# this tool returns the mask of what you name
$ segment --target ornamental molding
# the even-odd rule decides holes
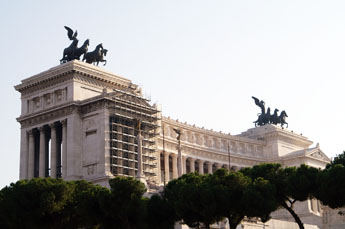
[[[16,85],[15,88],[15,89],[20,92],[21,92],[22,96],[28,96],[37,92],[53,88],[66,82],[72,80],[73,76],[68,74],[70,73],[66,73],[55,77],[54,78],[41,81],[40,83],[36,85],[36,84],[26,88],[22,90],[18,90],[17,87]]]
[[[214,157],[217,155],[223,155],[227,156],[228,155],[228,151],[226,150],[213,148],[205,146],[201,146],[194,143],[183,143],[185,142],[181,143],[182,151],[185,152],[198,150],[196,151],[200,152],[204,152],[213,155],[208,157]],[[251,151],[249,153],[248,149],[245,153],[234,152],[231,148],[230,153],[232,155],[234,155],[246,158],[260,159],[263,158],[263,149],[261,153],[257,150]],[[168,139],[165,138],[165,148],[170,149],[175,152],[177,144],[178,144],[176,140],[172,138]],[[158,141],[159,139],[159,145],[163,145],[163,140],[162,136],[159,136]],[[245,151],[241,151],[239,152],[243,152]]]
[[[63,119],[67,116],[74,113],[80,113],[80,109],[78,105],[73,103],[63,107],[47,110],[43,112],[39,112],[17,118],[17,121],[21,123],[21,128],[24,128],[41,124],[49,123],[50,122],[60,118]]]
[[[312,158],[312,159],[328,163],[331,161],[330,158],[326,157],[328,156],[326,155],[318,148],[317,148],[310,153],[306,155],[308,158]]]
[[[178,120],[174,120],[168,117],[162,117],[162,125],[165,125],[166,127],[179,128],[183,130],[184,131],[190,131],[195,134],[204,135],[210,138],[213,138],[224,139],[228,141],[234,141],[246,143],[262,145],[266,145],[265,141],[260,140],[252,139],[244,137],[227,134],[221,132],[217,132],[212,130],[209,130],[204,128],[196,127],[195,125],[191,125],[185,122],[186,123],[179,122]]]
[[[110,88],[114,88],[114,87],[126,89],[131,88],[137,88],[137,85],[134,84],[129,80],[120,76],[111,73],[93,65],[76,60],[74,60],[60,65],[23,80],[22,80],[21,84],[15,86],[15,89],[25,95],[32,93],[36,91],[44,89],[71,79],[81,80],[88,83],[93,85],[106,86]]]
[[[277,129],[275,130],[277,131],[264,134],[263,133],[263,138],[267,141],[273,141],[277,140],[286,142],[291,144],[300,146],[304,147],[308,146],[312,144],[312,141],[308,140],[306,137],[294,134],[283,130]]]
[[[182,146],[182,154],[187,157],[191,158],[207,160],[208,159],[214,161],[228,161],[228,154],[216,152],[217,151],[209,151],[206,149],[198,149],[194,147],[190,147],[183,145]],[[245,160],[248,165],[252,165],[265,162],[265,158],[258,158],[254,157],[251,155],[240,155],[231,153],[230,156],[231,160],[235,160],[234,162],[244,163]],[[165,152],[169,153],[170,154],[176,154],[177,156],[177,152],[175,148],[176,145],[173,143],[169,143],[169,142],[165,144]],[[163,151],[162,144],[159,144],[158,151]]]
[[[106,99],[101,99],[103,100],[98,100],[82,105],[80,110],[82,115],[86,115],[87,114],[98,110],[103,109],[106,107],[107,103],[108,102],[104,100]]]

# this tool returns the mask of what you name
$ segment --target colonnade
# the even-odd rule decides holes
[[[22,163],[26,163],[26,174],[24,174],[24,178],[30,179],[34,177],[51,177],[53,178],[66,177],[67,167],[67,120],[63,120],[56,122],[52,123],[43,125],[39,127],[27,130],[26,153],[26,160]]]
[[[216,170],[222,168],[229,169],[229,165],[225,163],[215,162],[205,160],[188,156],[182,156],[182,174],[197,172],[200,174],[212,174]],[[161,175],[161,182],[166,183],[172,179],[178,178],[178,168],[177,163],[178,157],[176,153],[162,152],[160,156],[161,164],[160,162],[161,169],[160,167]],[[231,166],[232,171],[238,168],[235,166]]]

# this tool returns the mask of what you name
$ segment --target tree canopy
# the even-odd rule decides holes
[[[332,208],[339,208],[345,206],[345,175],[345,150],[342,154],[338,155],[327,165],[325,170],[322,171],[318,179],[318,187],[317,198],[323,203],[321,204],[327,205]]]
[[[296,201],[304,201],[316,195],[316,191],[318,186],[317,180],[320,172],[318,169],[304,165],[302,165],[298,168],[294,167],[290,167],[282,168],[280,164],[260,164],[262,165],[257,165],[251,168],[246,168],[241,170],[242,173],[252,178],[252,179],[263,178],[269,181],[270,184],[274,185],[276,190],[275,195],[276,200],[279,206],[287,210],[293,217],[301,229],[304,228],[303,222],[301,220],[294,210],[293,208]]]
[[[179,221],[195,228],[205,227],[209,229],[211,224],[227,218],[231,229],[235,228],[246,217],[252,217],[259,218],[264,222],[270,219],[270,214],[278,208],[284,208],[291,214],[300,228],[304,228],[303,223],[294,210],[294,202],[299,201],[304,201],[310,198],[317,198],[325,205],[336,208],[345,206],[345,170],[344,153],[335,158],[326,169],[322,170],[303,165],[299,167],[289,167],[283,168],[278,164],[263,164],[243,169],[238,172],[220,169],[211,174],[201,175],[197,173],[186,174],[169,182],[165,187],[162,193],[158,193],[149,197],[143,197],[146,190],[145,185],[136,179],[129,177],[118,177],[109,180],[110,189],[84,181],[65,181],[61,179],[43,178],[34,178],[30,180],[21,180],[0,190],[0,228],[50,228],[54,229],[67,228],[106,229],[115,227],[124,229],[173,228],[175,223]]]
[[[65,206],[69,205],[73,200],[73,186],[60,179],[51,179],[35,178],[37,179],[25,180],[21,180],[6,187],[1,190],[0,209],[0,224],[1,228],[64,228],[65,225],[69,223],[70,219],[64,211]]]

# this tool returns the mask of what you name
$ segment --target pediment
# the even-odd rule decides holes
[[[323,152],[321,149],[317,148],[314,149],[310,151],[312,152],[309,152],[305,155],[312,158],[320,159],[319,160],[327,161],[327,162],[331,161],[329,157],[328,159],[328,156],[324,153]]]

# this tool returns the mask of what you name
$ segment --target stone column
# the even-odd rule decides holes
[[[43,126],[39,128],[40,134],[40,140],[39,157],[39,177],[45,177],[45,175],[46,167],[45,169],[46,163],[46,145],[45,130]]]
[[[179,145],[177,147],[178,152],[177,163],[178,177],[182,176],[182,159],[181,146],[180,139],[179,141]]]
[[[138,169],[137,176],[138,178],[142,178],[144,174],[143,173],[142,156],[142,137],[140,131],[139,132],[138,136],[137,134],[138,150]]]
[[[82,178],[82,138],[85,136],[82,130],[82,121],[79,113],[79,109],[74,109],[72,114],[67,117],[67,137],[68,141],[67,146],[67,175],[66,179],[71,180],[76,180]]]
[[[183,168],[182,173],[185,174],[187,173],[186,160],[187,159],[186,156],[183,156],[182,159]]]
[[[62,160],[62,178],[66,178],[67,174],[67,121],[66,119],[61,121],[62,127]]]
[[[190,172],[193,173],[195,172],[195,159],[194,158],[190,158]]]
[[[198,160],[199,166],[199,174],[204,174],[204,165],[203,167],[204,161],[202,160]]]
[[[168,152],[164,152],[164,169],[165,175],[164,173],[165,179],[165,183],[168,183],[170,178],[169,177],[169,154]]]
[[[50,163],[51,161],[50,168],[50,177],[55,178],[57,177],[57,140],[56,129],[54,124],[50,124],[51,132],[51,148]]]
[[[173,179],[179,178],[178,177],[178,156],[176,154],[172,154],[172,165],[173,175]]]
[[[20,168],[19,179],[27,179],[28,167],[28,134],[27,130],[23,129],[21,129],[20,154]]]
[[[28,155],[28,173],[27,178],[30,179],[34,177],[34,153],[35,155],[34,148],[34,140],[33,131],[32,129],[28,131],[29,138]]]
[[[212,174],[213,173],[212,169],[213,167],[213,163],[211,162],[206,163],[208,164],[208,174]]]

